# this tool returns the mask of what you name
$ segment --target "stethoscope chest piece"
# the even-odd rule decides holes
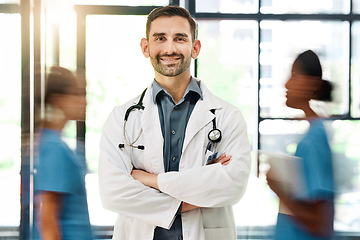
[[[212,143],[217,143],[221,141],[222,135],[221,131],[216,127],[216,122],[215,117],[212,121],[213,125],[213,129],[208,133],[208,138],[211,144]],[[210,111],[214,114],[215,114],[215,109],[211,109]]]
[[[215,128],[213,129],[208,133],[208,137],[209,141],[213,142],[214,143],[220,142],[222,137],[221,131],[219,129]]]

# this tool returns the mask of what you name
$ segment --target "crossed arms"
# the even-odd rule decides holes
[[[157,182],[157,178],[158,174],[155,174],[149,173],[143,170],[133,169],[131,173],[131,175],[134,179],[139,181],[146,186],[151,187],[155,189],[160,190]],[[226,156],[226,154],[222,154],[211,164],[219,163],[225,166],[229,164],[231,160],[231,156]],[[184,212],[190,211],[194,209],[200,208],[200,207],[184,202],[183,202],[181,210],[182,214]]]
[[[106,209],[119,213],[120,215],[165,228],[171,226],[173,219],[181,204],[183,212],[199,207],[208,207],[212,208],[228,206],[237,203],[245,191],[247,184],[250,168],[250,146],[248,140],[245,123],[240,112],[232,111],[225,120],[224,137],[219,146],[219,150],[225,153],[231,153],[232,156],[221,155],[216,164],[202,166],[198,164],[193,167],[185,166],[181,171],[153,174],[160,172],[162,161],[153,161],[156,151],[151,150],[151,156],[146,156],[151,160],[140,162],[140,164],[147,164],[147,172],[133,169],[133,165],[139,165],[138,159],[143,159],[141,155],[150,152],[134,152],[129,148],[119,150],[116,143],[121,142],[122,125],[117,121],[123,117],[123,111],[114,111],[104,126],[101,144],[99,167],[99,189],[103,204]],[[203,134],[198,134],[194,136],[192,148],[197,151],[187,149],[182,155],[182,161],[186,164],[199,163],[204,157],[203,148]],[[147,146],[157,147],[152,136]],[[234,118],[237,124],[233,124]],[[161,151],[161,145],[158,150]]]

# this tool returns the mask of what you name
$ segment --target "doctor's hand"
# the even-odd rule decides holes
[[[213,160],[207,162],[207,165],[209,165],[217,163],[221,163],[223,165],[228,165],[232,159],[231,160],[232,156],[230,155],[226,156],[225,152],[224,154],[223,152],[219,157]]]
[[[184,202],[183,202],[181,210],[181,213],[187,212],[192,210],[200,208],[200,207]]]
[[[149,187],[155,188],[155,189],[159,190],[159,188],[157,182],[157,174],[152,174],[142,170],[137,169],[133,169],[131,173],[131,175],[134,179],[139,181],[145,185]]]

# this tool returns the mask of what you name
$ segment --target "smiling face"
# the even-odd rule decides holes
[[[190,68],[191,58],[195,59],[198,55],[200,50],[200,43],[198,40],[192,41],[191,29],[189,22],[185,18],[178,16],[162,16],[155,19],[151,24],[151,26],[148,39],[143,38],[141,42],[141,47],[145,57],[149,57],[156,74],[160,74],[167,77],[174,77],[183,73],[190,74]]]

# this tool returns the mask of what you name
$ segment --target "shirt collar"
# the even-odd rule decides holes
[[[203,96],[202,91],[199,85],[192,76],[189,84],[190,85],[188,85],[183,97],[184,98],[190,91],[195,93],[198,94],[201,99],[203,99]],[[152,84],[152,99],[154,104],[156,104],[156,99],[159,93],[162,92],[166,93],[167,95],[171,96],[168,92],[157,83],[155,79],[154,80]]]

